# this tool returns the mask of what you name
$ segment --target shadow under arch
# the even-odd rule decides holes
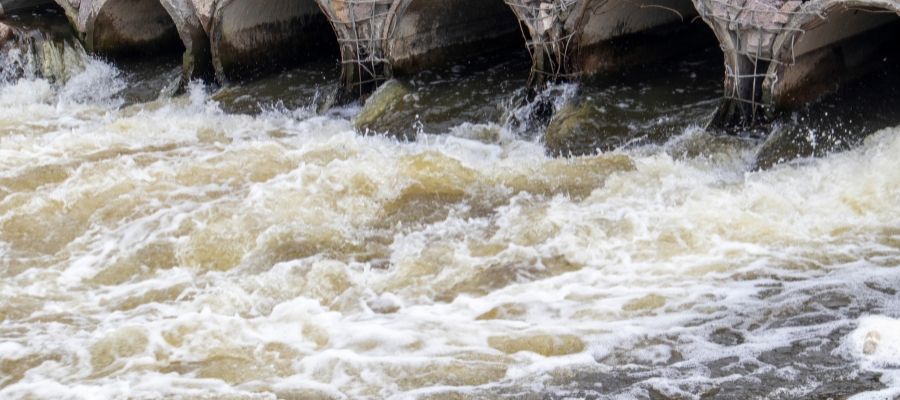
[[[188,0],[101,0],[92,2],[84,2],[78,18],[84,30],[84,42],[87,50],[101,55],[113,57],[129,57],[166,54],[184,52],[183,65],[185,79],[208,77],[210,70],[208,38],[202,27],[193,4]]]
[[[704,30],[698,30],[694,17],[699,14],[691,0],[586,0],[579,3],[568,23],[572,36],[571,52],[574,64],[579,73],[589,75],[630,66],[643,64],[647,61],[659,60],[671,57],[690,49],[695,40],[709,34]],[[672,35],[691,34],[683,39],[677,39]]]
[[[338,45],[331,25],[314,0],[220,0],[214,8],[210,29],[210,36],[213,64],[217,79],[222,82],[252,78],[298,65],[307,60],[337,53]]]
[[[521,46],[524,50],[517,17],[503,0],[444,0],[438,3],[428,0],[396,0],[392,6],[386,26],[388,38],[386,52],[386,57],[394,73],[402,75],[500,49]]]
[[[837,87],[838,83],[856,79],[879,67],[878,57],[889,52],[896,55],[900,50],[896,39],[900,36],[900,3],[886,0],[825,0],[807,3],[791,17],[783,33],[776,37],[773,48],[773,60],[767,72],[767,77],[763,84],[763,102],[778,108],[793,108],[815,99]]]

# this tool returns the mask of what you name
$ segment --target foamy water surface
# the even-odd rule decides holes
[[[852,151],[748,173],[757,145],[710,135],[693,126],[664,144],[563,160],[547,156],[542,145],[494,124],[463,124],[444,132],[423,132],[414,143],[356,134],[347,118],[317,115],[305,108],[246,115],[225,114],[203,86],[191,85],[188,95],[125,106],[118,95],[128,84],[114,67],[93,60],[64,86],[33,77],[3,83],[0,95],[0,397],[72,399],[167,398],[303,399],[390,398],[820,398],[856,395],[867,400],[900,397],[900,127],[883,130]]]

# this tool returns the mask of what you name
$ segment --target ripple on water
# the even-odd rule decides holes
[[[334,116],[305,117],[274,111],[256,115],[227,114],[197,85],[185,96],[132,105],[90,98],[62,100],[65,92],[40,80],[21,80],[3,87],[0,112],[0,166],[0,396],[52,398],[188,397],[281,398],[562,398],[567,397],[748,398],[845,397],[869,390],[871,396],[896,396],[897,311],[900,142],[897,128],[886,129],[855,150],[806,163],[748,173],[754,143],[712,137],[698,129],[685,129],[673,139],[628,150],[568,159],[548,159],[541,144],[519,139],[491,123],[456,125],[452,135],[423,134],[415,144],[355,135],[348,120]],[[70,91],[104,75],[89,67],[83,80],[72,80]],[[28,88],[47,91],[46,96],[26,97]]]

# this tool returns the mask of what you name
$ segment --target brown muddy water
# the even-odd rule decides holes
[[[406,142],[355,133],[351,120],[360,107],[351,105],[320,115],[318,104],[336,82],[336,64],[329,59],[271,78],[224,89],[192,83],[184,95],[174,95],[177,61],[118,65],[85,56],[65,79],[48,79],[37,73],[7,74],[0,86],[0,398],[19,399],[564,399],[755,399],[896,398],[900,391],[900,119],[892,119],[897,75],[863,83],[781,119],[770,129],[790,133],[819,157],[786,149],[777,166],[756,169],[762,139],[715,135],[701,129],[718,96],[722,57],[709,48],[665,65],[635,70],[614,79],[551,88],[548,93],[588,103],[598,115],[596,135],[569,158],[549,157],[539,134],[508,125],[527,75],[527,58],[511,53],[406,78],[413,91],[404,112],[417,122],[418,140]],[[27,51],[3,54],[3,71],[33,71],[36,64]]]

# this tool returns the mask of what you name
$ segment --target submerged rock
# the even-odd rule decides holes
[[[538,354],[545,357],[552,357],[563,356],[583,352],[587,345],[577,336],[569,334],[556,335],[548,334],[530,334],[532,335],[510,336],[493,336],[488,338],[488,342],[489,346],[504,353],[511,354],[522,352],[530,352]]]
[[[13,38],[15,34],[13,28],[1,22],[0,23],[0,46],[3,46]]]
[[[834,131],[825,133],[805,128],[793,127],[787,127],[780,129],[776,129],[765,141],[757,153],[753,169],[762,170],[768,169],[780,164],[810,157],[821,157],[831,153],[847,150],[861,143],[862,139],[852,132]]]
[[[357,129],[363,134],[379,133],[405,140],[414,140],[417,134],[416,124],[409,121],[405,114],[398,112],[404,107],[408,100],[408,95],[412,94],[412,88],[406,83],[396,80],[389,80],[380,87],[366,100],[362,110],[356,118],[354,124]]]
[[[624,127],[610,124],[600,110],[594,105],[586,101],[576,101],[563,106],[552,118],[545,132],[545,142],[549,153],[555,156],[576,156],[592,154],[598,150],[606,151],[617,147],[626,141],[629,133]]]

